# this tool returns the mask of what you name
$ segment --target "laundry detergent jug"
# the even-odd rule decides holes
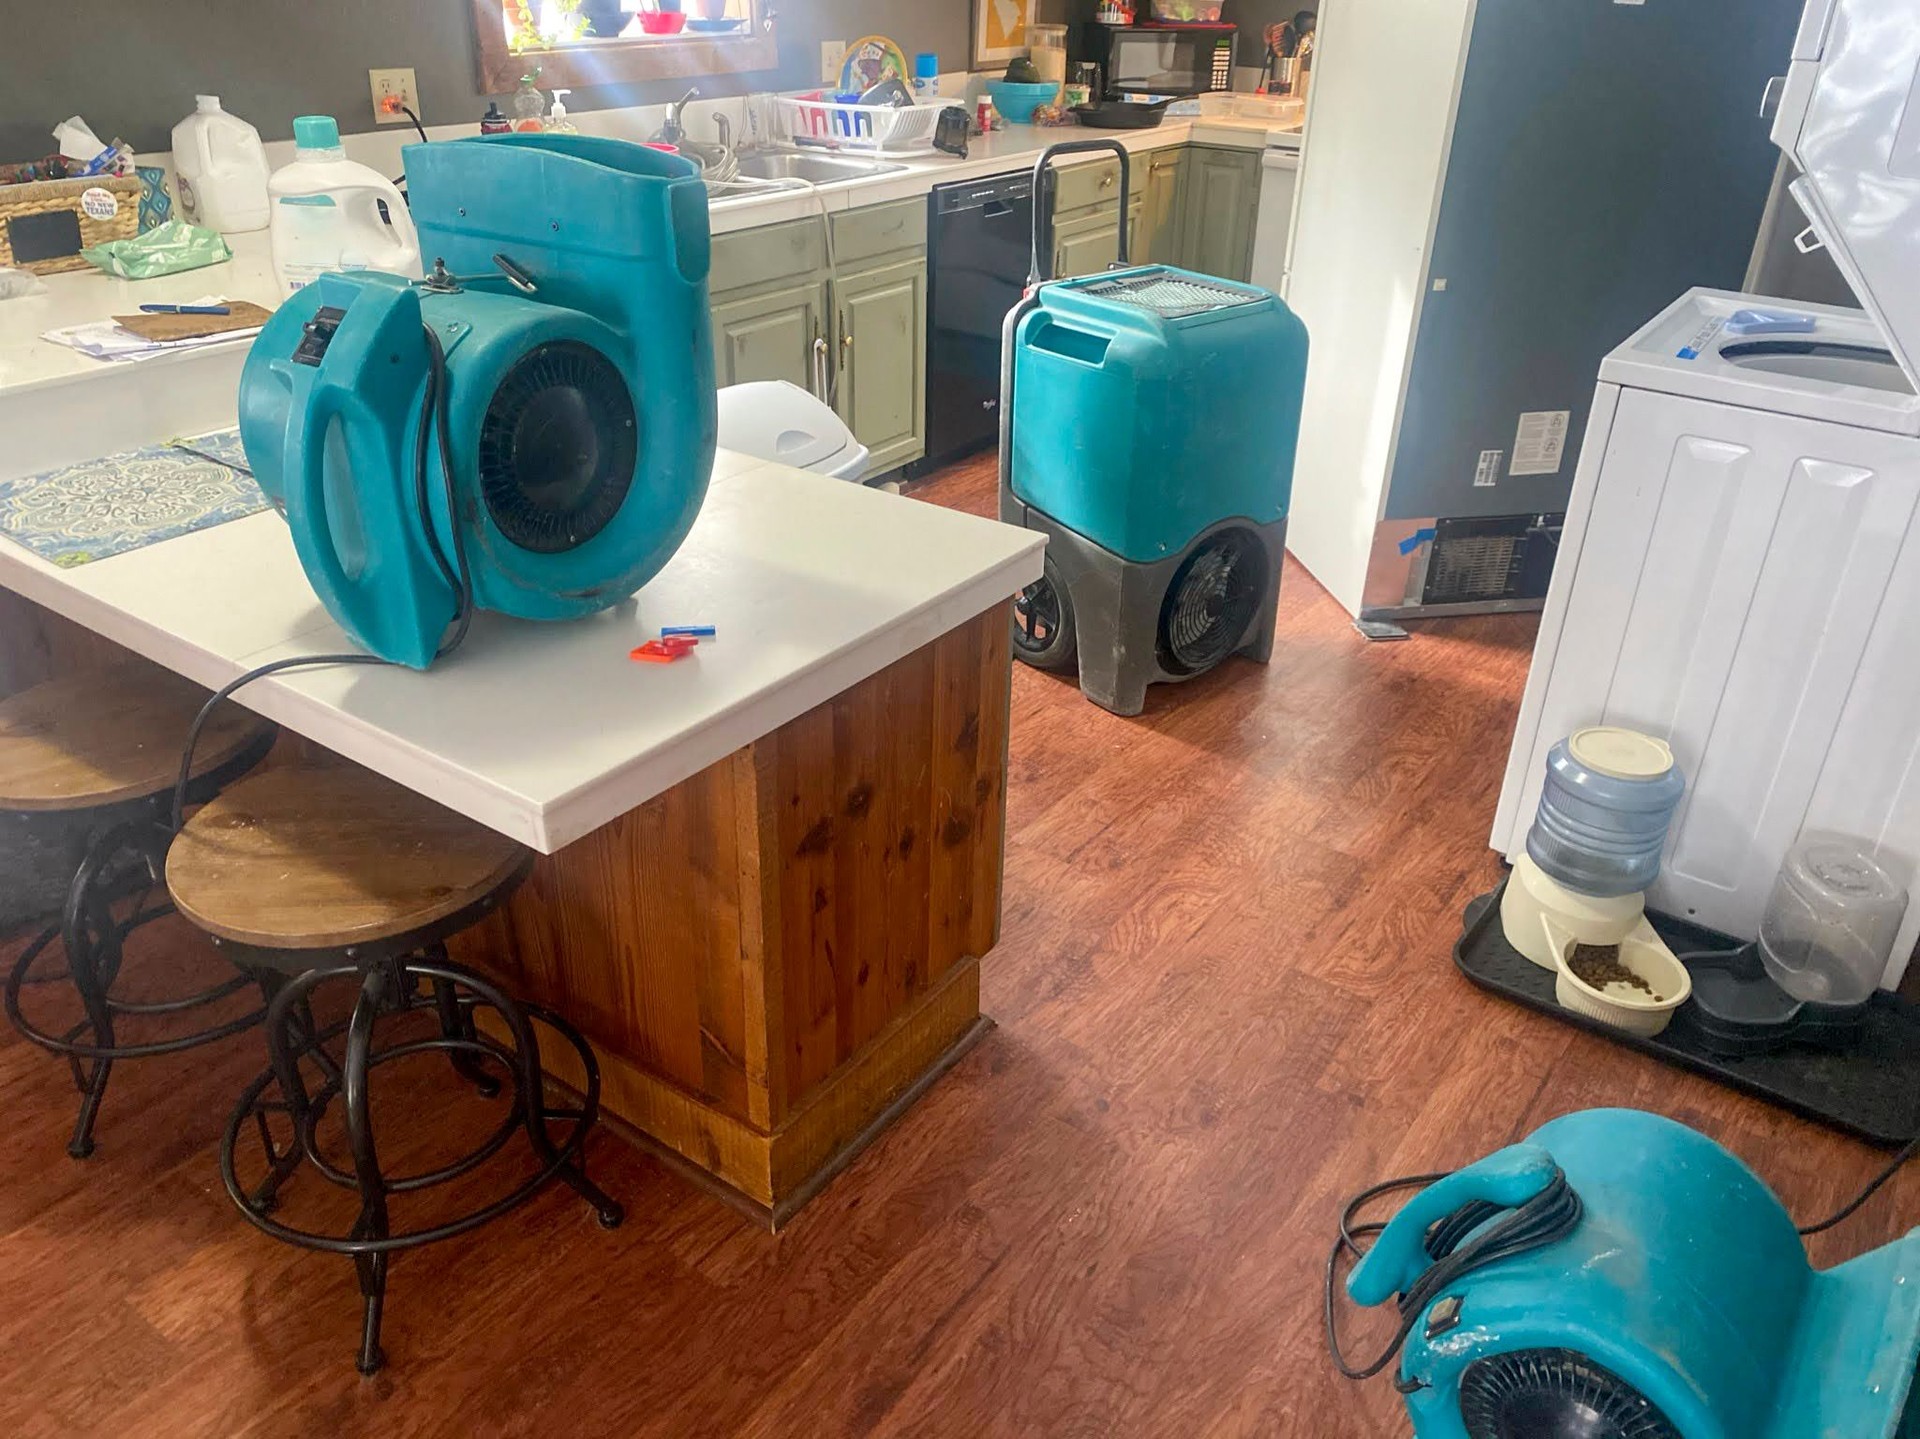
[[[380,172],[346,159],[335,121],[327,116],[304,116],[295,120],[296,159],[271,175],[269,182],[272,258],[282,296],[292,294],[324,272],[372,269],[412,278],[421,274],[421,255],[414,221],[398,188]]]
[[[227,234],[257,231],[269,226],[269,168],[260,136],[252,124],[223,110],[218,96],[197,95],[195,111],[172,130],[172,161],[177,193],[183,217],[193,223]]]

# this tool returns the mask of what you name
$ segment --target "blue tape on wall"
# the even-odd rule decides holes
[[[1437,528],[1427,527],[1418,530],[1398,544],[1399,553],[1403,556],[1411,555],[1417,548],[1437,538]]]

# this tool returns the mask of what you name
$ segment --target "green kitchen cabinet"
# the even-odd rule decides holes
[[[1261,175],[1261,152],[1200,145],[1191,146],[1185,165],[1179,265],[1204,274],[1245,282],[1250,278]]]
[[[1108,268],[1118,260],[1117,200],[1055,216],[1054,225],[1053,258],[1053,278],[1067,278],[1091,274]],[[1144,203],[1137,195],[1129,207],[1129,258],[1137,262],[1142,259]]]
[[[1136,240],[1139,247],[1134,258],[1151,263],[1177,264],[1181,253],[1182,187],[1185,179],[1187,147],[1181,146],[1151,151],[1134,159],[1134,176],[1141,192],[1141,216]]]
[[[726,233],[714,238],[709,292],[719,385],[762,380],[787,380],[832,405],[872,454],[872,474],[918,459],[925,450],[925,358],[927,311],[926,201],[917,197],[833,214]]]
[[[717,383],[723,387],[755,381],[785,380],[825,399],[828,391],[828,287],[823,279],[809,279],[712,305]]]
[[[903,262],[865,269],[833,281],[834,404],[838,413],[872,454],[870,473],[882,473],[919,458],[925,452],[926,320],[928,270],[923,253]]]

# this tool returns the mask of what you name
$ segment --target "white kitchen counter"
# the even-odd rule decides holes
[[[39,337],[48,330],[134,312],[141,303],[188,301],[210,293],[271,306],[277,302],[265,231],[228,237],[235,257],[225,264],[149,281],[123,281],[90,270],[46,277],[45,294],[0,303],[0,431],[9,437],[0,478],[34,473],[159,440],[230,426],[246,340],[128,363],[97,361]],[[1261,149],[1277,127],[1269,120],[1224,115],[1169,121],[1154,129],[1125,131],[1017,126],[973,139],[968,160],[938,155],[901,161],[902,171],[813,190],[716,199],[709,210],[715,234],[926,195],[937,184],[1030,167],[1045,146],[1065,140],[1112,137],[1135,153],[1194,142]],[[584,130],[638,139],[646,131],[629,112],[596,112],[578,117]],[[1094,155],[1065,157],[1066,165],[1099,160]]]
[[[1041,536],[886,493],[722,451],[704,510],[680,553],[633,601],[591,619],[544,625],[481,613],[462,649],[426,673],[367,665],[296,671],[255,682],[235,698],[293,731],[547,854],[560,849],[927,644],[1041,576]],[[72,569],[58,569],[10,541],[0,540],[0,585],[212,689],[273,658],[356,649],[324,611],[300,568],[284,520],[268,512]],[[631,662],[628,651],[673,624],[715,624],[720,637],[672,666]]]

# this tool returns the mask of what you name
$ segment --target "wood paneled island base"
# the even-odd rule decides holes
[[[978,963],[997,940],[1004,841],[1010,665],[1008,608],[1000,604],[575,843],[543,858],[507,907],[452,945],[456,960],[492,969],[525,997],[565,1015],[590,1038],[601,1062],[604,1111],[744,1198],[749,1209],[776,1228],[981,1032]],[[554,1077],[576,1087],[583,1077],[550,1058]]]

